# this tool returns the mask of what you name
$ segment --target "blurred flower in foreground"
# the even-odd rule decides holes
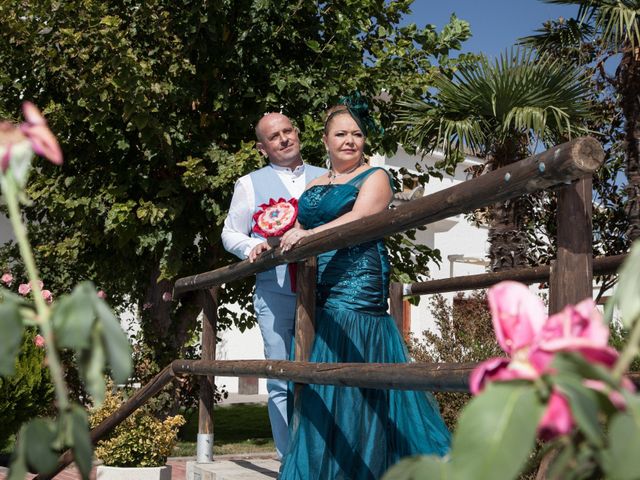
[[[483,390],[487,382],[515,380],[534,380],[545,374],[553,373],[550,368],[554,355],[560,352],[577,352],[588,361],[611,368],[619,356],[617,351],[608,346],[609,331],[592,299],[587,299],[574,306],[570,304],[560,312],[549,317],[541,300],[520,283],[507,281],[498,284],[489,290],[488,297],[497,341],[510,358],[492,358],[481,363],[472,373],[470,379],[470,389],[473,394],[478,394]],[[540,438],[548,439],[570,432],[574,425],[572,414],[566,397],[554,388],[550,395],[546,411],[538,427]],[[619,392],[611,392],[609,397],[614,407],[624,408]],[[604,393],[604,386],[594,383],[585,382],[585,386]],[[626,379],[622,386],[633,391],[633,385]]]
[[[10,171],[13,178],[19,186],[23,187],[26,183],[33,152],[46,158],[56,165],[62,164],[63,158],[61,150],[57,140],[49,128],[45,119],[36,106],[29,102],[23,102],[23,114],[26,121],[19,126],[7,121],[0,122],[0,179]]]

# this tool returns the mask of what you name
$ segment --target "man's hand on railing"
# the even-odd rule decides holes
[[[259,244],[252,248],[249,254],[248,258],[251,263],[253,263],[259,255],[268,250],[272,248],[271,247],[266,241]]]

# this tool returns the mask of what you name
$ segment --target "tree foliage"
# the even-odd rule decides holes
[[[15,115],[24,97],[42,107],[65,152],[65,164],[57,171],[45,164],[32,178],[27,193],[36,201],[25,211],[44,279],[57,292],[66,291],[76,280],[89,278],[108,293],[112,305],[138,308],[148,342],[168,360],[176,357],[192,335],[199,308],[198,295],[187,295],[178,302],[165,301],[175,278],[220,267],[230,261],[218,238],[235,179],[263,164],[253,147],[253,126],[265,111],[282,111],[297,122],[303,141],[303,157],[312,163],[320,163],[321,111],[344,94],[357,89],[374,100],[382,126],[390,126],[397,98],[426,89],[436,71],[447,70],[452,62],[448,54],[470,35],[467,23],[454,18],[439,33],[434,26],[398,25],[403,15],[409,12],[412,0],[385,2],[374,0],[350,0],[338,2],[231,0],[169,2],[165,0],[100,2],[95,0],[24,2],[17,0],[0,0],[0,114]],[[398,139],[392,132],[371,139],[372,151],[395,151]],[[234,283],[223,290],[223,300],[246,302],[249,285]],[[17,256],[14,245],[4,246],[1,257],[12,263]],[[250,320],[245,316],[236,320],[242,328]],[[229,323],[231,318],[222,314],[221,324]]]
[[[492,169],[500,168],[526,157],[534,152],[539,142],[547,146],[563,142],[585,131],[582,124],[590,115],[590,92],[587,79],[581,70],[551,57],[536,57],[533,51],[525,49],[513,49],[504,53],[493,62],[481,56],[477,61],[463,63],[452,76],[441,74],[434,81],[435,92],[403,100],[396,124],[405,130],[406,143],[424,150],[443,149],[448,165],[456,165],[469,150],[485,160]],[[523,199],[497,203],[489,209],[489,254],[492,271],[524,266],[527,262],[527,240],[522,228],[524,223]]]

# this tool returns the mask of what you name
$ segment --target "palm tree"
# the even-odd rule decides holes
[[[450,164],[459,161],[467,150],[486,160],[490,169],[497,169],[524,158],[534,151],[539,142],[546,145],[560,143],[583,131],[578,123],[589,116],[589,85],[582,71],[550,58],[536,58],[531,50],[516,49],[503,54],[492,63],[482,56],[477,62],[462,64],[452,78],[443,75],[435,79],[435,93],[424,99],[408,99],[401,102],[396,124],[406,129],[405,144],[428,151],[438,148],[443,150]],[[490,269],[494,271],[522,266],[527,264],[527,241],[522,217],[523,201],[510,201],[496,204],[489,209]]]
[[[542,0],[548,3],[578,5],[577,18],[551,25],[547,24],[541,34],[524,38],[522,42],[535,47],[542,52],[554,53],[571,46],[576,50],[588,44],[588,40],[596,40],[604,50],[604,54],[599,58],[579,58],[574,60],[591,62],[595,60],[596,68],[604,79],[615,89],[624,119],[625,155],[626,153],[625,172],[627,179],[626,193],[627,201],[626,209],[629,220],[628,236],[631,241],[640,238],[640,0]],[[605,61],[612,57],[620,59],[614,77],[609,77],[603,66]],[[568,30],[581,31],[580,35],[567,35]]]

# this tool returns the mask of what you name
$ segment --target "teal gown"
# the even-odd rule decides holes
[[[418,454],[447,454],[450,444],[450,434],[440,415],[437,404],[431,394],[419,391],[383,390],[325,385],[306,385],[300,390],[299,407],[290,420],[290,447],[282,462],[279,478],[283,480],[361,480],[378,479],[402,457]],[[406,348],[393,319],[387,314],[387,303],[390,269],[386,250],[382,241],[372,241],[360,245],[324,253],[318,256],[316,311],[316,334],[310,357],[311,362],[366,362],[403,363],[408,361]],[[320,185],[309,188],[299,199],[298,221],[306,228],[313,228],[331,221],[352,209],[362,184],[377,168],[371,168],[344,184]]]

